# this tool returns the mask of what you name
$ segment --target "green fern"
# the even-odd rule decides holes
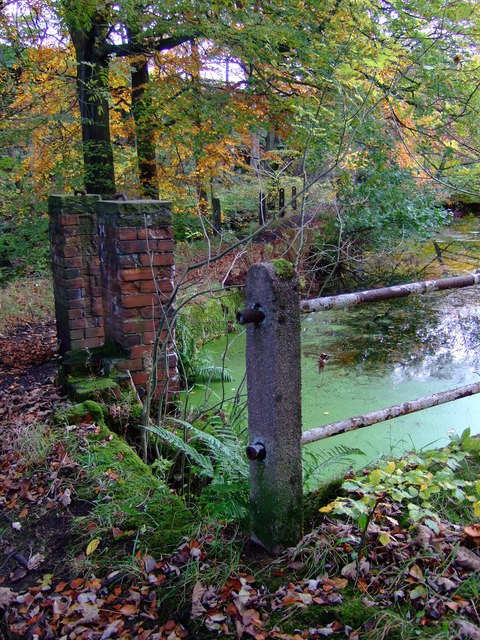
[[[245,458],[241,456],[239,442],[237,436],[225,425],[223,425],[225,432],[220,435],[218,431],[212,433],[199,429],[189,422],[174,418],[171,420],[185,428],[191,433],[191,443],[201,443],[208,452],[210,456],[219,468],[227,472],[228,475],[237,476],[244,478],[248,478],[248,466]]]
[[[232,522],[247,521],[249,516],[249,484],[244,481],[231,482],[231,481],[226,482],[220,478],[216,478],[202,493],[201,501],[207,513],[216,520],[221,520],[227,522]]]
[[[190,497],[192,489],[197,495],[200,491],[200,502],[195,501],[212,517],[229,522],[243,521],[248,517],[249,468],[245,453],[246,439],[246,424],[245,406],[243,402],[223,403],[221,409],[197,416],[195,423],[179,418],[169,418],[166,426],[149,426],[148,430],[159,437],[175,451],[181,453],[188,462],[186,466],[182,465],[182,488],[187,491]]]
[[[146,429],[161,438],[168,444],[185,455],[189,460],[199,468],[199,475],[204,476],[209,478],[213,478],[215,474],[213,465],[209,457],[202,454],[197,449],[186,442],[172,431],[157,425],[148,425]]]
[[[176,336],[175,347],[179,362],[179,369],[186,385],[190,385],[196,382],[216,382],[221,381],[226,382],[233,381],[233,377],[230,371],[224,367],[215,364],[214,357],[208,352],[201,353],[198,348],[194,335],[191,329],[182,318],[182,316],[178,316],[176,326]]]
[[[303,484],[304,488],[307,492],[318,486],[320,482],[320,478],[325,475],[325,470],[335,465],[339,465],[346,467],[353,465],[355,462],[354,456],[365,456],[365,454],[361,449],[348,447],[344,445],[338,445],[330,449],[324,451],[320,450],[313,452],[304,449],[302,453],[303,461]]]
[[[201,381],[207,381],[215,382],[219,381],[228,382],[233,381],[233,377],[230,370],[222,366],[216,365],[212,356],[210,353],[203,353],[199,358],[199,362],[193,364],[193,378],[196,382]]]

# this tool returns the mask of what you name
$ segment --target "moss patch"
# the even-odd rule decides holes
[[[275,269],[275,272],[277,276],[283,279],[288,280],[295,276],[295,268],[293,264],[287,260],[282,258],[274,259],[271,261]]]
[[[95,524],[89,538],[101,538],[102,542],[109,545],[118,537],[132,539],[137,547],[163,553],[175,546],[188,531],[192,521],[192,515],[179,497],[172,495],[164,483],[159,480],[126,442],[105,425],[105,414],[100,405],[92,400],[72,406],[61,418],[69,423],[87,423],[86,432],[82,430],[76,445],[76,457],[81,463],[87,474],[88,482],[77,488],[77,497],[92,503],[92,510],[87,519]],[[84,531],[83,522],[80,527]]]

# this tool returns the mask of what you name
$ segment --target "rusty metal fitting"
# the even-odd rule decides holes
[[[258,442],[247,446],[246,451],[247,458],[251,461],[255,460],[262,461],[266,458],[266,450],[264,444],[260,442]]]
[[[251,309],[246,309],[242,311],[237,311],[236,316],[237,322],[240,324],[254,323],[258,323],[262,322],[265,318],[265,314],[259,305],[255,305],[255,307]]]

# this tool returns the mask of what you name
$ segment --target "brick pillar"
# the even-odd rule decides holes
[[[128,356],[125,366],[131,374],[137,388],[145,388],[151,366],[154,340],[163,317],[163,306],[168,300],[173,290],[174,266],[174,250],[171,203],[153,200],[132,201],[98,201],[98,216],[105,337],[113,340],[125,350]],[[162,332],[160,345],[167,341],[165,349],[159,353],[157,394],[164,391],[165,381],[168,380],[168,391],[172,392],[178,389],[177,363],[168,332],[165,327]]]
[[[96,212],[96,206],[99,196],[63,195],[53,195],[49,197],[50,234],[57,328],[61,354],[71,350],[101,346],[104,341],[103,316],[101,293],[101,283]]]

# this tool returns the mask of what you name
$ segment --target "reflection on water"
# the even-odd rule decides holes
[[[335,331],[323,331],[330,320],[327,315],[306,317],[303,327],[303,392],[310,398],[304,409],[305,428],[324,424],[478,381],[480,373],[480,289],[472,289],[436,294],[361,307],[343,313],[343,317],[334,312]],[[362,448],[370,459],[384,453],[400,453],[409,449],[446,444],[451,433],[461,433],[468,425],[474,433],[480,432],[479,420],[480,396],[468,398],[327,440],[329,446],[339,442]],[[331,358],[319,377],[315,381],[314,358],[320,346],[330,354]],[[327,446],[327,442],[311,446]]]
[[[304,429],[310,428],[478,381],[480,374],[480,287],[431,294],[361,306],[345,311],[330,310],[302,317],[302,407]],[[324,451],[340,443],[361,449],[367,454],[358,464],[364,465],[382,454],[400,454],[408,449],[446,445],[450,435],[470,427],[473,433],[480,433],[480,394],[333,438],[307,446],[313,450],[320,448]],[[236,383],[228,383],[228,391],[234,394],[245,370],[245,338],[241,335],[228,352],[226,365],[233,373]],[[448,241],[463,250],[472,237],[464,229],[447,231]],[[218,355],[223,351],[224,343],[217,341],[212,348]],[[324,366],[318,367],[323,354],[330,356]]]

